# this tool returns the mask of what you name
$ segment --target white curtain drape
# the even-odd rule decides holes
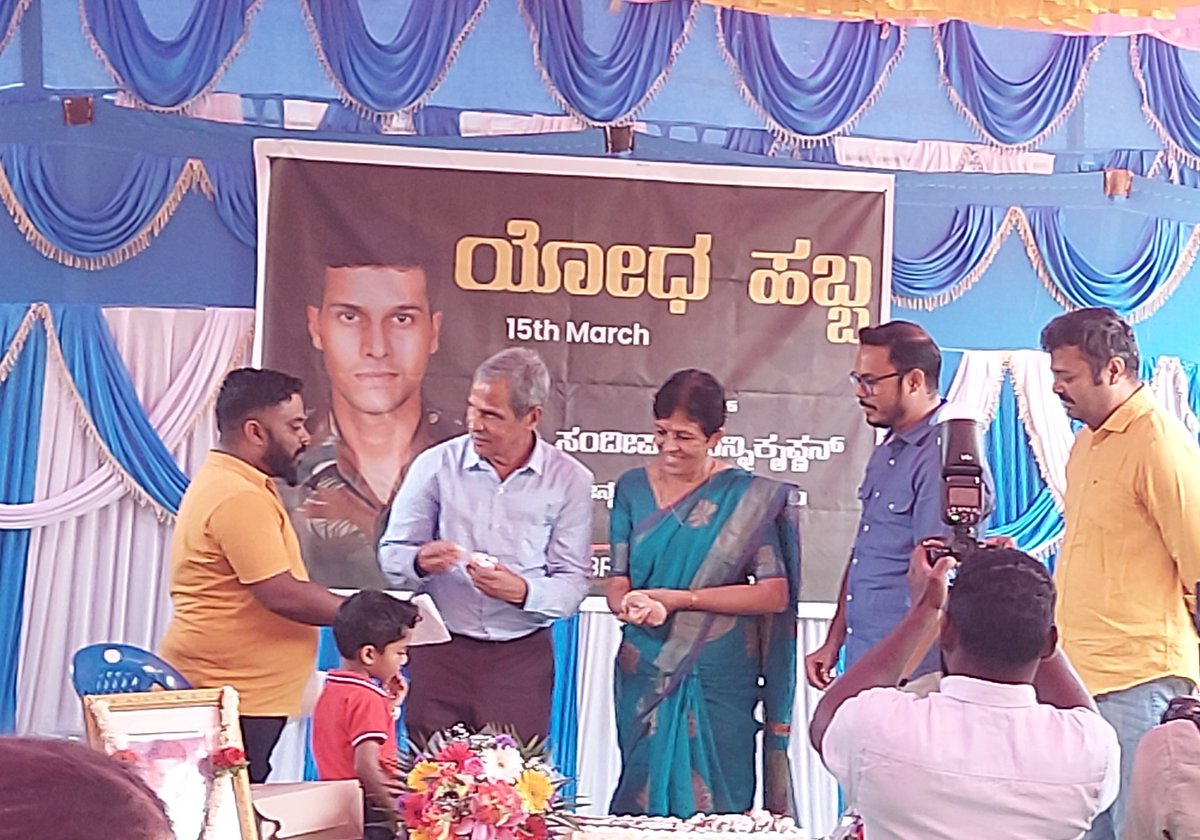
[[[170,615],[166,578],[171,527],[128,494],[81,428],[61,370],[47,364],[35,499],[27,513],[45,524],[32,530],[28,559],[18,681],[18,732],[55,733],[79,731],[82,727],[81,708],[69,680],[69,662],[75,650],[94,642],[123,641],[152,650]],[[216,437],[212,406],[225,371],[245,361],[253,319],[252,310],[109,309],[104,312],[140,398],[154,427],[186,474],[197,468]]]
[[[1048,354],[1033,350],[965,351],[947,395],[951,402],[967,406],[978,412],[986,428],[993,420],[1005,376],[1011,378],[1022,422],[1041,473],[1060,507],[1066,486],[1065,467],[1075,436],[1064,408],[1052,389],[1053,380]]]

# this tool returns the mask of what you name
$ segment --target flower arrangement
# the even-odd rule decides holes
[[[510,734],[487,731],[471,734],[461,725],[433,736],[426,748],[412,759],[402,780],[400,811],[410,840],[544,840],[576,825],[567,810],[571,804],[560,793],[567,780],[556,772],[543,742],[535,741],[522,745]]]

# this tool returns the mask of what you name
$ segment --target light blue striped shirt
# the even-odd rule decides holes
[[[380,544],[381,568],[394,584],[413,587],[432,596],[451,633],[497,642],[522,637],[560,618],[574,615],[587,592],[591,576],[592,473],[574,458],[538,437],[528,462],[501,481],[493,466],[477,454],[468,435],[462,435],[423,452],[415,459],[393,503],[390,518]],[[438,539],[455,541],[469,551],[490,554],[527,581],[528,592],[524,608],[484,595],[471,583],[465,560],[445,573],[420,577],[415,568],[415,557],[422,544]]]

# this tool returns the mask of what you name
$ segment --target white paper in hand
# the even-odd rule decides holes
[[[415,596],[410,601],[417,607],[420,619],[413,631],[409,646],[419,646],[444,643],[450,641],[450,635],[439,612],[432,599],[428,594],[423,593]]]

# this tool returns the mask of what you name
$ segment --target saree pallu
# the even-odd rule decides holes
[[[736,470],[721,471],[669,509],[658,510],[643,469],[628,472],[618,484],[612,522],[615,571],[625,565],[633,588],[700,589],[747,582],[748,575],[787,577],[789,600],[784,612],[759,616],[735,616],[689,611],[674,613],[661,628],[625,625],[615,668],[615,704],[622,771],[610,810],[616,814],[667,815],[686,818],[696,813],[738,813],[751,809],[755,790],[755,737],[761,727],[754,714],[761,699],[765,718],[762,777],[765,807],[778,813],[795,813],[787,751],[796,683],[796,606],[799,590],[799,529],[794,487]]]

